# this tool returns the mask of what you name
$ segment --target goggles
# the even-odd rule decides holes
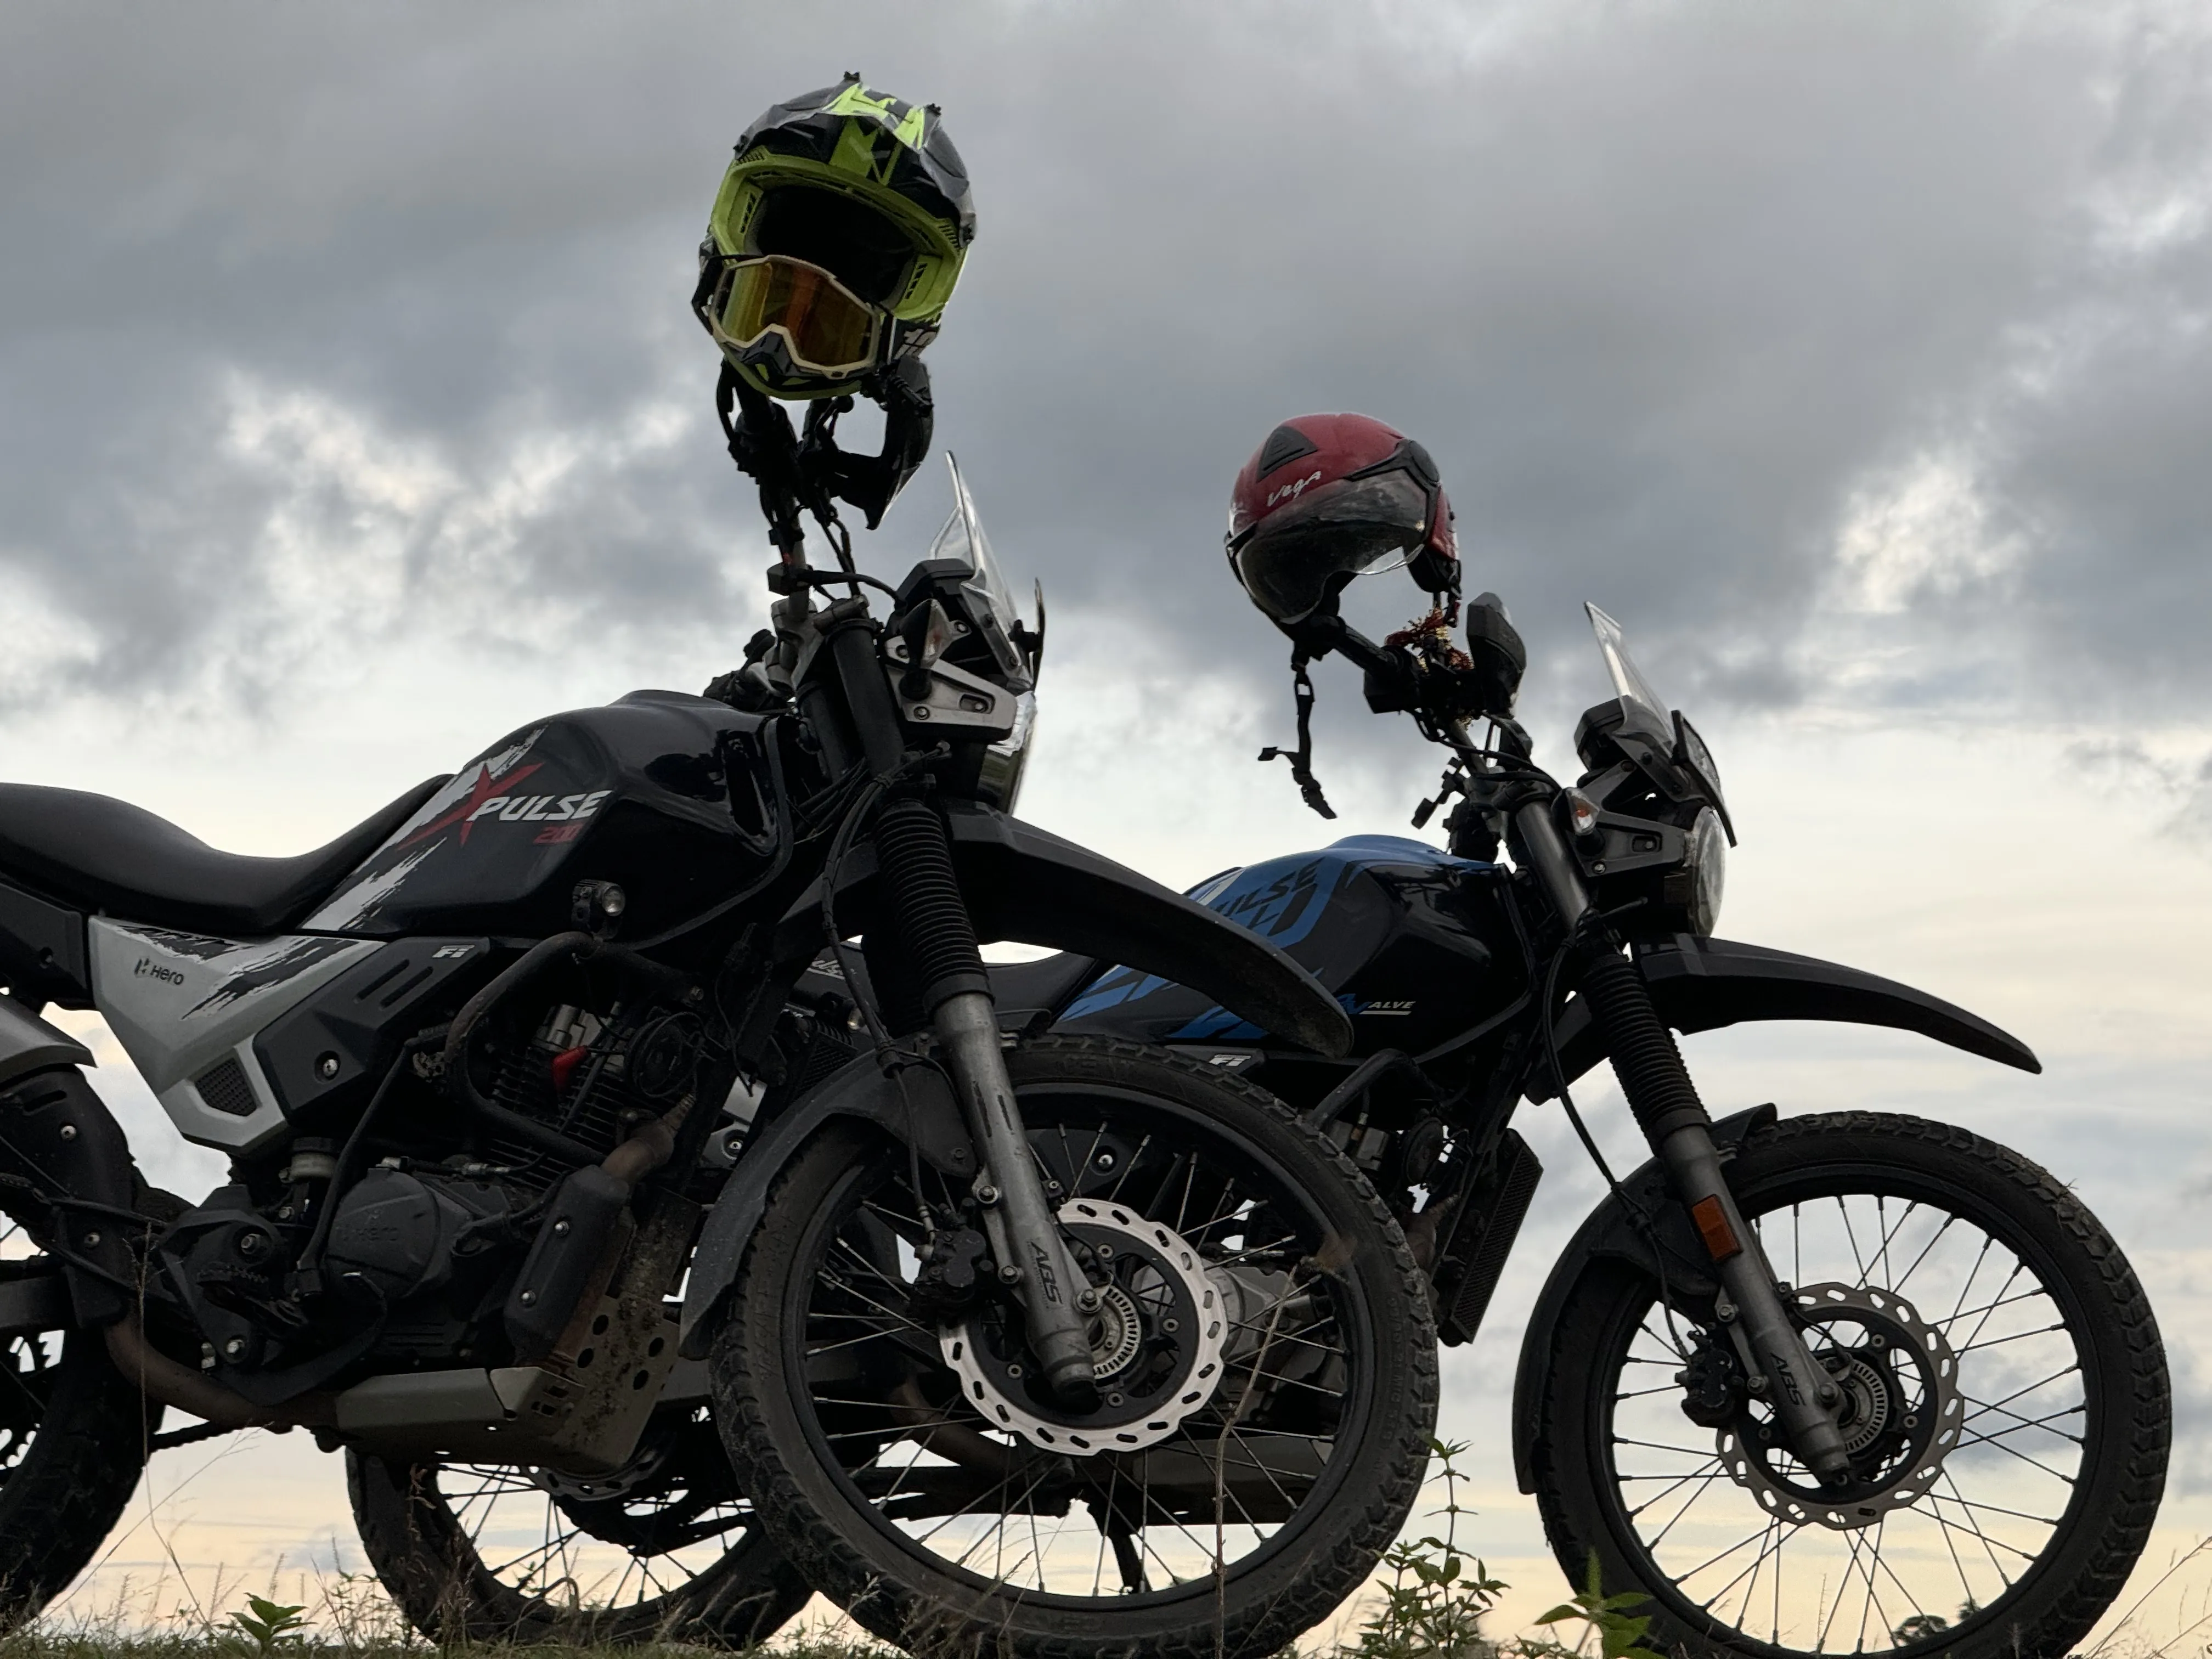
[[[738,352],[757,347],[772,334],[779,337],[793,368],[832,378],[854,375],[874,366],[884,317],[821,267],[786,256],[772,255],[732,261],[726,268],[721,291],[708,310],[709,328],[719,343]]]

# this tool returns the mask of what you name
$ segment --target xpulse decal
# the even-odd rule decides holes
[[[460,843],[466,844],[476,820],[507,805],[507,797],[491,793],[504,780],[495,775],[488,767],[475,779],[466,799],[398,843],[402,848],[422,842],[459,823]],[[540,769],[540,763],[532,763],[514,772],[512,781],[519,781]]]
[[[613,791],[603,789],[561,796],[497,796],[486,800],[476,807],[463,823],[461,839],[465,842],[469,830],[476,822],[495,815],[500,823],[557,823],[589,818]],[[533,765],[514,775],[518,780],[539,769]],[[541,835],[540,841],[572,839],[573,834],[556,837]]]
[[[491,755],[465,767],[331,894],[302,927],[316,932],[348,933],[372,927],[410,884],[466,882],[466,873],[439,873],[455,857],[506,864],[526,865],[528,855],[507,850],[528,846],[556,846],[575,841],[615,793],[613,788],[570,788],[563,794],[543,787],[568,775],[579,762],[559,749],[558,738],[541,747],[550,728],[540,726]],[[481,828],[489,833],[489,843],[458,856],[453,849],[468,848]],[[447,854],[432,870],[422,870],[424,861],[444,848]]]
[[[1322,911],[1317,879],[1322,860],[1317,860],[1262,884],[1235,884],[1212,902],[1210,908],[1281,945],[1294,942],[1308,934]]]
[[[484,758],[477,765],[456,775],[386,843],[387,848],[409,848],[458,823],[465,825],[471,814],[503,786],[511,790],[513,784],[538,769],[536,764],[519,773],[514,769],[544,733],[543,726],[534,729],[508,748]]]

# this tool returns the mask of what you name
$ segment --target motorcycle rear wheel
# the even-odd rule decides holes
[[[739,1494],[703,1403],[672,1404],[657,1412],[633,1465],[598,1488],[524,1468],[390,1461],[348,1450],[349,1491],[364,1550],[382,1583],[422,1635],[433,1640],[592,1644],[667,1642],[739,1650],[762,1644],[799,1610],[811,1591],[763,1536]]]
[[[1092,1038],[1041,1038],[1007,1054],[1023,1121],[1070,1235],[1090,1239],[1116,1334],[1093,1327],[1104,1413],[1131,1413],[1121,1451],[1099,1419],[1069,1422],[1039,1391],[1015,1320],[995,1296],[955,1316],[921,1315],[910,1297],[928,1231],[915,1198],[915,1163],[872,1129],[828,1129],[785,1170],[725,1310],[710,1363],[720,1425],[770,1534],[810,1581],[873,1632],[918,1653],[1019,1655],[1024,1659],[1207,1659],[1276,1653],[1362,1584],[1410,1510],[1426,1465],[1437,1403],[1437,1351],[1423,1279],[1387,1209],[1335,1147],[1262,1091],[1157,1049]],[[963,1193],[924,1166],[921,1197],[941,1221],[959,1208]]]
[[[1606,1592],[1650,1597],[1648,1644],[1663,1652],[1777,1659],[1832,1651],[2014,1659],[2069,1654],[2119,1593],[2147,1540],[2164,1485],[2171,1406],[2162,1347],[2148,1301],[2119,1248],[2068,1190],[2027,1158],[1964,1130],[1903,1116],[1850,1112],[1784,1120],[1750,1133],[1727,1169],[1735,1195],[1805,1318],[1814,1353],[1850,1397],[1846,1438],[1863,1440],[1864,1480],[1856,1492],[1820,1490],[1779,1444],[1769,1409],[1744,1390],[1724,1336],[1664,1311],[1650,1277],[1618,1258],[1594,1258],[1571,1288],[1546,1358],[1534,1447],[1538,1501],[1559,1565],[1579,1585],[1595,1552]],[[1730,1420],[1700,1428],[1685,1416],[1683,1377],[1702,1374],[1735,1403]]]
[[[116,1370],[99,1330],[15,1331],[0,1337],[0,1634],[14,1631],[43,1610],[90,1562],[120,1517],[144,1468],[164,1411]],[[42,1272],[45,1263],[11,1256],[0,1261],[0,1280]],[[0,1249],[27,1242],[14,1224],[0,1220]]]

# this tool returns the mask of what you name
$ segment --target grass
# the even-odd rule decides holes
[[[126,1579],[102,1609],[52,1613],[0,1642],[0,1659],[579,1659],[574,1644],[435,1644],[415,1632],[371,1572],[276,1568],[256,1595],[244,1578],[221,1576],[197,1593],[173,1556],[174,1571],[135,1585]],[[1540,1619],[1537,1632],[1491,1638],[1484,1626],[1506,1587],[1459,1545],[1467,1510],[1458,1500],[1464,1477],[1454,1462],[1465,1447],[1436,1443],[1431,1486],[1441,1498],[1387,1554],[1370,1584],[1328,1626],[1275,1659],[1661,1659],[1639,1644],[1646,1621],[1638,1598],[1605,1598],[1594,1581]],[[2174,1551],[2162,1573],[2143,1572],[2147,1585],[2120,1607],[2076,1659],[2174,1659],[2212,1651],[2212,1537]],[[752,1659],[904,1659],[835,1615],[797,1620]],[[622,1659],[703,1659],[704,1649],[674,1643],[626,1647]]]

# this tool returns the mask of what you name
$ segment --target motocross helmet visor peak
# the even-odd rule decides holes
[[[1355,576],[1406,565],[1420,587],[1455,601],[1461,584],[1451,510],[1434,462],[1422,446],[1381,422],[1354,413],[1298,416],[1277,427],[1240,472],[1234,491],[1226,546],[1233,570],[1256,606],[1279,625],[1291,627],[1325,607]]]

